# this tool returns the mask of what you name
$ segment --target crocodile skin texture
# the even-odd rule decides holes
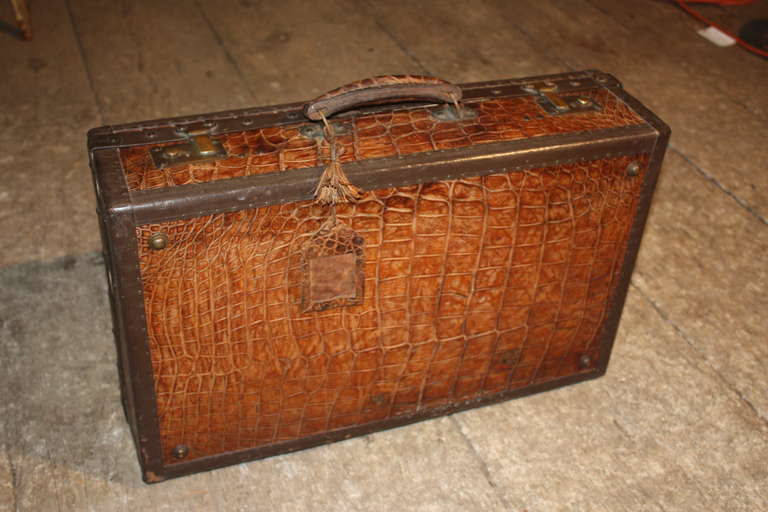
[[[578,365],[584,354],[596,361],[600,354],[598,339],[619,275],[645,172],[636,177],[626,176],[626,167],[633,159],[646,164],[647,154],[366,192],[357,203],[338,207],[338,219],[364,237],[364,299],[361,304],[318,311],[301,311],[302,248],[327,218],[328,209],[307,201],[137,227],[148,332],[153,367],[163,453],[167,463],[177,462],[171,451],[180,443],[189,446],[188,459],[265,445],[400,416],[516,389],[591,370]],[[164,250],[150,250],[147,239],[155,232],[166,232],[170,241]]]
[[[338,136],[341,162],[387,157],[463,147],[479,144],[640,124],[642,119],[606,89],[582,92],[603,107],[600,111],[560,116],[547,115],[531,96],[496,99],[465,103],[480,114],[475,118],[457,122],[434,121],[428,109],[397,110],[390,113],[361,116],[354,119],[350,133]],[[231,156],[225,159],[156,169],[148,151],[152,146],[139,146],[122,149],[121,154],[129,190],[142,190],[160,188],[323,165],[328,159],[328,147],[302,135],[299,130],[306,123],[290,126],[274,127],[218,136]]]

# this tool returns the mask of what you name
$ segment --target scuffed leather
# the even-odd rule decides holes
[[[600,111],[560,116],[552,116],[545,113],[531,96],[468,102],[468,106],[478,111],[478,117],[458,122],[442,122],[433,120],[428,109],[396,110],[391,113],[360,116],[351,121],[353,128],[349,134],[337,136],[341,162],[406,155],[445,149],[468,147],[472,145],[632,125],[644,123],[639,116],[607,90],[601,89],[580,94],[592,98],[603,107]],[[329,158],[327,145],[301,135],[299,130],[305,123],[291,126],[275,127],[217,136],[230,154],[230,158],[158,169],[154,167],[149,151],[152,146],[139,146],[120,149],[129,190],[145,190],[325,165]]]
[[[301,264],[302,272],[301,311],[312,311],[321,311],[329,308],[361,304],[363,299],[365,275],[364,270],[365,257],[363,244],[365,238],[345,224],[328,220],[319,230],[311,235],[304,243],[301,250],[302,256]]]
[[[301,251],[304,243],[326,219],[329,211],[308,201],[144,226],[137,228],[149,342],[151,350],[163,451],[167,463],[177,462],[170,452],[181,443],[190,447],[185,460],[299,438],[524,387],[580,372],[578,361],[585,354],[595,362],[599,355],[598,337],[622,263],[643,179],[626,175],[625,168],[633,160],[647,163],[647,154],[366,192],[358,204],[339,206],[338,218],[364,237],[365,291],[363,304],[320,311],[301,312]],[[220,178],[225,169],[254,172],[279,166],[251,152],[248,166],[226,167],[226,163],[168,171],[135,186]],[[397,136],[397,115],[359,121],[357,128],[385,141]],[[272,139],[277,149],[286,130],[230,137],[228,144],[256,148]],[[414,145],[421,147],[469,143],[467,134],[439,135],[439,131]],[[146,240],[154,232],[166,232],[170,241],[164,250],[150,250]],[[281,158],[280,169],[316,161],[313,147],[300,158]],[[512,121],[492,132],[477,132],[477,137],[508,136],[521,129]],[[404,114],[406,136],[414,136],[418,113]],[[596,116],[571,121],[586,129],[599,124]],[[504,109],[492,101],[485,109]],[[399,152],[408,147],[399,139]]]
[[[459,101],[462,97],[462,91],[460,87],[438,78],[414,75],[388,75],[359,80],[333,90],[318,97],[306,104],[304,111],[306,117],[316,121],[340,111],[346,110],[355,106],[373,101],[390,100],[401,100],[415,97],[436,99],[445,102]]]

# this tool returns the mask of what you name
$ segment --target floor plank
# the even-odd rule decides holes
[[[372,76],[399,73],[416,73],[420,70],[403,51],[377,24],[375,19],[354,0],[336,0],[309,4],[299,0],[289,0],[278,3],[245,1],[234,4],[225,0],[209,0],[199,5],[219,35],[223,45],[233,57],[252,93],[253,105],[261,105],[308,100],[345,83]],[[270,20],[266,23],[254,24],[254,20]]]
[[[566,64],[542,51],[519,27],[500,17],[496,8],[476,1],[469,10],[466,3],[454,0],[430,3],[426,9],[423,4],[400,0],[383,3],[371,3],[370,7],[382,26],[411,53],[425,71],[454,82],[468,82],[504,78],[529,76],[568,71]],[[429,16],[429,23],[424,22],[424,16]]]
[[[733,206],[732,201],[710,182],[702,178],[692,166],[673,152],[668,157],[649,221],[633,282],[663,313],[720,374],[724,380],[736,389],[764,420],[768,421],[768,374],[764,371],[768,358],[768,346],[762,333],[768,325],[763,312],[768,310],[768,296],[765,292],[768,275],[764,260],[768,250],[768,228],[744,211]]]
[[[85,131],[101,122],[98,110],[82,59],[76,36],[73,32],[65,2],[59,0],[31,5],[35,37],[30,41],[22,41],[13,34],[0,31],[0,67],[5,71],[0,86],[0,143],[0,229],[0,267],[27,260],[52,258],[86,247],[90,251],[98,246],[98,229],[94,212],[95,207],[85,148]],[[8,2],[2,2],[2,19],[11,20]]]
[[[86,59],[92,71],[93,84],[102,109],[105,123],[112,124],[246,107],[250,105],[250,92],[194,2],[179,0],[156,2],[149,0],[71,0],[73,16],[81,38]]]

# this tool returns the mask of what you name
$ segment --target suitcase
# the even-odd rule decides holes
[[[309,102],[95,128],[88,135],[114,322],[124,409],[133,433],[144,480],[149,483],[340,440],[591,379],[605,372],[670,129],[605,72],[586,71],[548,76],[456,85],[431,77],[397,76],[371,78],[342,87]]]

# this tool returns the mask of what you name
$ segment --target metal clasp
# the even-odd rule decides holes
[[[163,168],[169,166],[225,158],[229,156],[221,141],[213,139],[212,135],[216,127],[215,123],[207,122],[176,126],[176,133],[187,138],[187,142],[164,146],[155,147],[150,150],[154,165],[158,168]]]
[[[455,105],[445,104],[440,109],[434,110],[431,113],[432,118],[438,121],[445,122],[454,122],[472,119],[476,118],[478,116],[478,112],[464,105],[458,105],[458,110]]]
[[[323,123],[314,123],[305,125],[299,128],[300,135],[309,139],[325,139]],[[352,122],[348,121],[334,121],[330,123],[334,130],[334,134],[338,136],[350,134],[353,131]]]
[[[558,87],[556,83],[552,82],[541,82],[523,86],[524,90],[536,95],[536,101],[549,115],[558,115],[594,111],[599,111],[602,107],[589,97],[583,96],[561,96],[558,91]]]

